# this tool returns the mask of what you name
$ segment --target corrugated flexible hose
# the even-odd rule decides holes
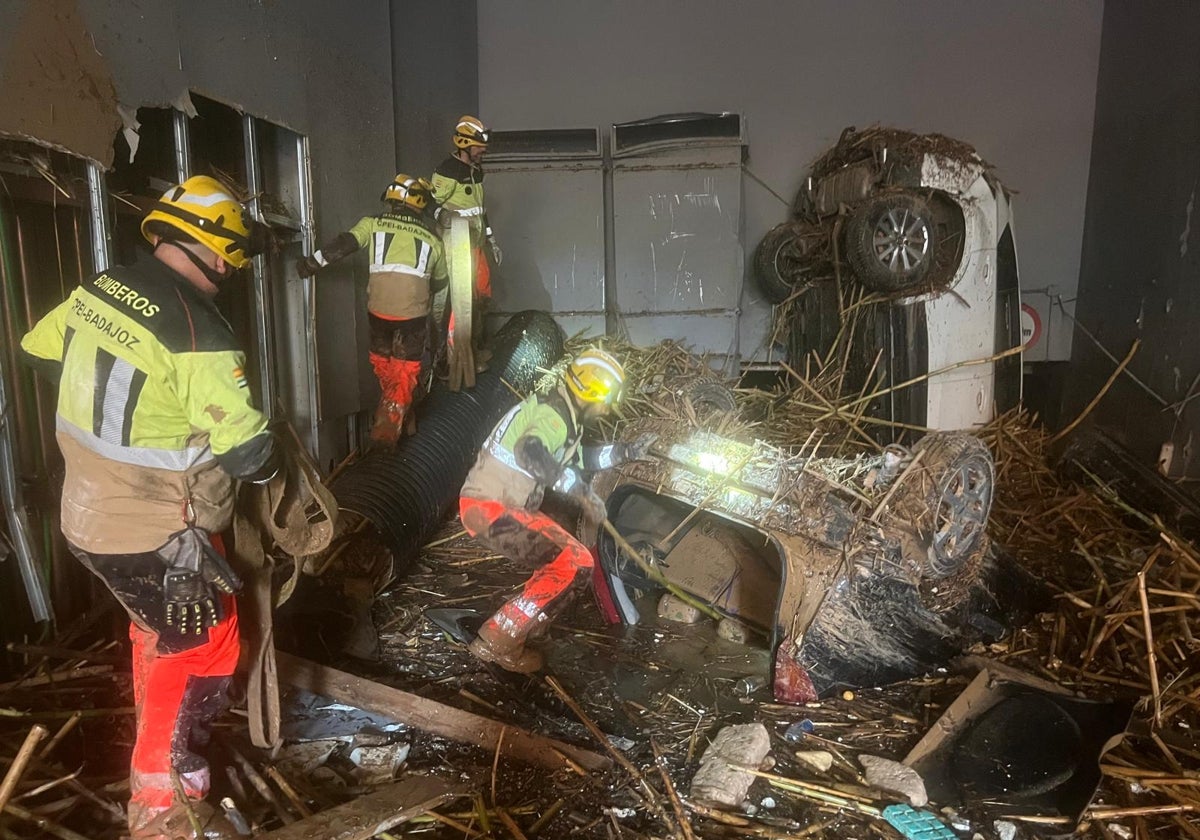
[[[367,456],[342,472],[331,487],[340,509],[362,515],[373,524],[399,564],[414,556],[450,511],[484,440],[505,412],[534,387],[542,373],[562,356],[564,335],[555,321],[545,312],[527,311],[514,315],[497,333],[490,344],[493,353],[491,367],[476,378],[475,387],[454,392],[438,384],[418,408],[418,433],[401,439],[393,451]]]

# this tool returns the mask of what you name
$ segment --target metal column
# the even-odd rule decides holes
[[[262,409],[269,418],[274,416],[276,409],[276,393],[272,331],[267,305],[268,295],[265,256],[259,255],[252,259],[253,289],[259,382],[261,391]],[[243,131],[247,180],[247,186],[250,192],[249,210],[256,219],[262,219],[260,195],[262,187],[257,131],[255,118],[249,115],[243,115]]]
[[[106,269],[111,265],[112,259],[111,224],[108,190],[104,172],[96,162],[88,162],[87,169],[91,238],[91,246],[94,270],[98,272]]]
[[[318,447],[318,428],[321,412],[321,401],[316,329],[315,277],[302,278],[302,315],[305,327],[306,369],[310,404],[309,418],[310,452],[316,458]],[[302,135],[297,137],[297,146],[299,205],[302,253],[307,257],[315,251],[315,225],[311,185],[311,170],[308,138]]]
[[[181,183],[191,176],[191,152],[188,116],[180,110],[172,110],[175,158],[177,182]]]

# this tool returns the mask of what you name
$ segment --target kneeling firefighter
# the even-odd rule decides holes
[[[321,268],[349,256],[362,247],[371,249],[368,286],[369,358],[382,390],[370,435],[373,445],[394,445],[413,404],[428,343],[431,294],[447,284],[447,274],[442,241],[433,229],[431,185],[427,181],[399,173],[381,196],[387,208],[383,213],[362,219],[323,248],[297,262],[300,277],[312,276]]]
[[[606,351],[593,349],[583,352],[568,365],[556,387],[546,395],[530,395],[502,418],[483,446],[461,492],[460,515],[465,531],[492,551],[536,569],[521,591],[483,624],[470,649],[475,656],[515,672],[530,673],[542,667],[542,654],[525,646],[532,631],[541,632],[566,603],[574,585],[585,583],[594,565],[590,550],[539,509],[548,486],[577,499],[589,520],[598,524],[606,518],[606,507],[580,471],[613,466],[621,461],[643,457],[651,441],[581,449],[583,425],[609,413],[620,398],[626,376],[620,363]]]
[[[280,454],[263,414],[253,406],[244,373],[245,357],[213,300],[221,283],[258,253],[267,233],[216,180],[199,175],[167,191],[142,222],[141,231],[153,247],[153,257],[91,275],[22,338],[22,348],[31,366],[59,381],[56,436],[67,467],[61,502],[61,527],[74,555],[106,584],[130,615],[136,724],[130,779],[129,826],[133,840],[192,837],[191,816],[199,816],[207,836],[237,837],[223,815],[204,804],[211,773],[203,755],[211,722],[224,710],[239,651],[238,615],[233,595],[242,584],[225,560],[219,534],[231,524],[236,480],[266,482],[279,470]],[[187,802],[177,798],[175,778]]]

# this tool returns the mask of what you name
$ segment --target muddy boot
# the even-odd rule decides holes
[[[159,814],[147,824],[131,829],[131,840],[232,840],[245,836],[238,831],[225,815],[204,800],[192,800],[185,804],[178,802]],[[199,835],[194,831],[193,816],[203,832]]]
[[[395,403],[382,399],[376,410],[369,437],[368,447],[369,451],[387,451],[394,447],[400,436],[405,414],[404,409]]]
[[[537,651],[525,647],[523,640],[514,638],[500,630],[492,620],[488,620],[480,629],[479,635],[469,646],[470,652],[480,660],[497,664],[503,668],[514,673],[527,674],[540,670],[543,664],[543,656]]]

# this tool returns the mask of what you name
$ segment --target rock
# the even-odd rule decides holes
[[[1017,832],[1017,827],[1015,823],[1003,820],[994,820],[993,826],[1000,840],[1015,840]]]
[[[727,726],[722,729],[701,756],[700,765],[691,783],[690,794],[693,800],[709,807],[735,809],[741,806],[755,777],[751,773],[731,767],[730,763],[755,768],[759,768],[770,750],[770,738],[765,726],[760,723]]]
[[[717,631],[719,637],[738,644],[745,644],[749,641],[750,635],[750,630],[744,623],[727,617],[722,619],[718,622]]]
[[[660,618],[669,621],[687,624],[696,624],[702,616],[700,610],[669,593],[665,593],[659,600],[657,613]]]
[[[809,768],[820,773],[826,773],[831,769],[833,762],[833,755],[829,752],[821,750],[811,750],[807,751],[796,751],[794,754],[796,759]]]
[[[860,755],[859,760],[864,769],[866,782],[872,787],[904,796],[914,808],[924,807],[928,802],[928,797],[923,780],[917,772],[910,767],[882,757],[869,755]]]

